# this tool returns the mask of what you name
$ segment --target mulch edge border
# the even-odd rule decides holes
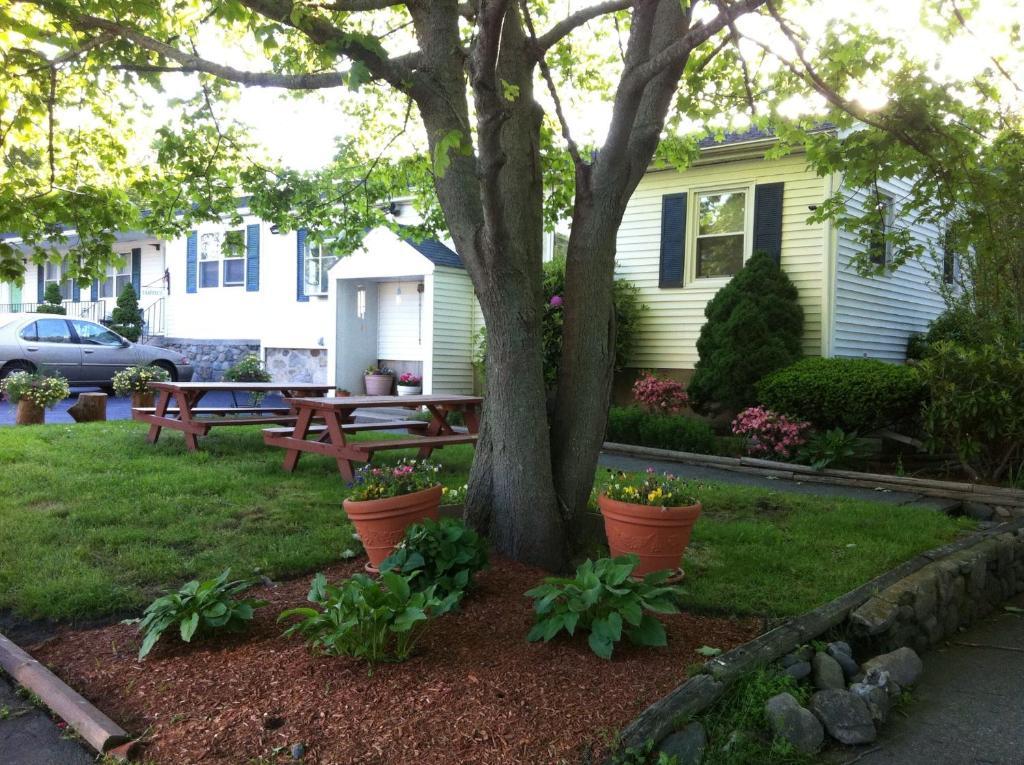
[[[18,683],[36,695],[51,711],[62,719],[94,749],[99,753],[123,758],[131,747],[132,740],[129,734],[116,723],[61,680],[42,664],[2,634],[0,634],[0,667]]]
[[[677,721],[694,716],[711,706],[739,676],[752,669],[772,662],[846,620],[850,614],[875,595],[929,565],[1003,534],[1024,531],[1024,518],[996,525],[938,548],[926,551],[831,601],[791,619],[766,633],[705,663],[700,673],[683,682],[664,697],[651,705],[621,731],[618,744],[622,750],[644,746],[649,740],[658,743],[677,728]]]
[[[686,464],[700,465],[776,478],[863,488],[879,488],[963,501],[967,500],[1024,509],[1024,491],[1015,489],[960,482],[944,481],[830,469],[816,470],[808,466],[746,457],[739,458],[700,454],[610,442],[605,442],[601,449],[608,453],[662,460]]]

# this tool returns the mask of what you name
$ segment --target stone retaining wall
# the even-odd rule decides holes
[[[258,340],[238,339],[196,339],[167,337],[160,339],[153,338],[152,344],[179,352],[187,357],[195,370],[193,380],[198,382],[217,381],[222,380],[224,372],[250,354],[260,355],[260,344]]]
[[[952,636],[962,627],[993,611],[1009,598],[1024,590],[1024,528],[1015,528],[931,563],[905,578],[879,592],[849,615],[850,636],[883,651],[907,645],[921,652]]]
[[[316,384],[327,382],[327,371],[328,355],[326,349],[298,349],[275,347],[267,347],[266,352],[266,368],[271,374],[275,382],[294,382]]]

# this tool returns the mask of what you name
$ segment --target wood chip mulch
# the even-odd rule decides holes
[[[532,623],[531,601],[521,595],[540,581],[543,572],[514,562],[496,559],[458,612],[432,623],[410,661],[373,668],[351,659],[311,655],[300,639],[283,639],[275,615],[285,608],[305,604],[309,578],[252,591],[271,603],[258,611],[251,631],[186,646],[167,634],[144,662],[135,660],[140,641],[134,627],[120,624],[86,631],[67,630],[34,650],[34,655],[116,721],[148,742],[142,757],[148,762],[175,765],[291,762],[291,747],[300,742],[306,750],[302,762],[321,765],[484,764],[579,762],[603,751],[614,733],[685,678],[688,666],[703,659],[694,650],[705,644],[727,650],[758,635],[760,621],[681,614],[664,617],[669,637],[668,648],[644,650],[620,643],[611,662],[590,654],[584,636],[531,645],[524,639]],[[336,581],[360,569],[353,561],[327,570],[328,579]]]

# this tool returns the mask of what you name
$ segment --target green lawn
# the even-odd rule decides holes
[[[264,447],[258,427],[221,429],[202,441],[202,451],[188,454],[179,434],[166,432],[156,448],[144,442],[145,426],[130,422],[0,428],[0,607],[28,617],[87,619],[132,612],[149,601],[159,590],[230,567],[240,576],[256,570],[273,578],[309,573],[337,559],[345,549],[359,549],[339,505],[346,491],[332,460],[306,454],[291,476],[280,469],[283,451]],[[687,560],[688,596],[691,606],[729,612],[783,615],[802,611],[849,589],[922,550],[942,544],[966,528],[966,524],[926,510],[838,500],[833,501],[713,484],[703,493],[707,513],[697,527]],[[447,485],[463,484],[472,455],[471,447],[450,447],[436,454]],[[376,459],[390,462],[403,455],[396,451]]]

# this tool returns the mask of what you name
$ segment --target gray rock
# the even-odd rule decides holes
[[[876,635],[885,631],[895,622],[899,615],[899,607],[895,604],[876,596],[870,599],[851,613],[850,619],[854,626],[866,635]]]
[[[780,659],[780,663],[783,668],[786,668],[801,662],[801,659],[794,653],[790,653],[785,655]]]
[[[832,689],[845,689],[846,685],[844,673],[838,662],[827,654],[819,652],[815,654],[811,662],[812,668],[813,683],[819,690]]]
[[[912,686],[919,678],[923,670],[923,663],[915,651],[907,647],[902,647],[892,652],[875,657],[864,663],[864,671],[869,674],[872,670],[877,669],[887,672],[890,679],[902,687]]]
[[[836,652],[844,654],[853,658],[853,653],[851,647],[846,641],[834,641],[827,644],[827,652],[834,657]]]
[[[892,704],[889,694],[885,688],[863,683],[855,683],[850,686],[849,691],[863,700],[867,706],[873,721],[877,724],[882,724],[888,717]]]
[[[877,733],[867,704],[861,698],[846,690],[829,689],[816,692],[810,699],[810,711],[820,720],[828,734],[841,743],[851,745],[870,743],[875,740]]]
[[[803,661],[786,666],[783,670],[783,674],[787,675],[798,681],[802,680],[810,676],[812,671],[811,663]]]
[[[902,689],[899,684],[892,680],[888,672],[875,667],[854,682],[873,686],[881,688],[886,691],[890,698],[894,698],[900,695]]]
[[[987,521],[992,519],[995,514],[995,509],[990,505],[983,503],[971,501],[966,501],[962,503],[963,513],[970,518],[981,521]]]
[[[841,642],[837,643],[830,643],[827,648],[827,652],[840,666],[847,681],[852,678],[860,672],[860,667],[853,658],[848,644]]]
[[[659,752],[676,757],[679,765],[699,765],[703,759],[707,741],[704,727],[698,722],[692,722],[680,730],[671,734],[662,741],[659,746]]]
[[[782,693],[773,697],[766,702],[765,710],[767,718],[774,734],[790,743],[798,751],[804,753],[815,753],[821,746],[824,739],[824,729],[816,717],[809,711],[801,706],[790,693]]]

